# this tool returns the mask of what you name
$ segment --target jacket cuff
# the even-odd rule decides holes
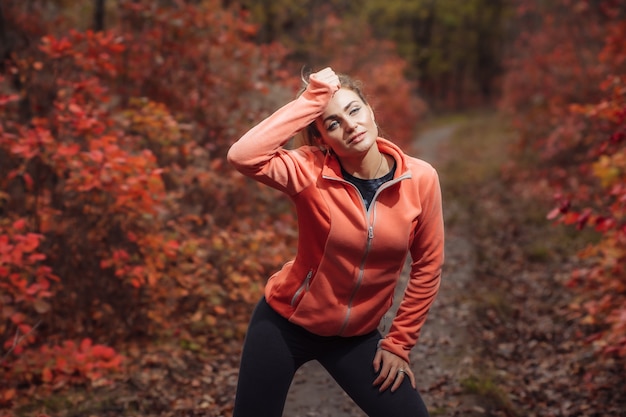
[[[411,349],[405,346],[397,344],[388,338],[383,338],[379,343],[379,347],[384,350],[388,351],[400,357],[408,363],[410,363],[409,356]]]

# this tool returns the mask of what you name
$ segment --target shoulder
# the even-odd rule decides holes
[[[402,175],[410,172],[411,176],[414,180],[419,179],[434,179],[438,181],[438,175],[436,169],[431,164],[426,161],[410,155],[406,153],[396,144],[386,139],[380,138],[378,140],[379,149],[393,156],[395,160],[399,171],[398,175]]]
[[[285,161],[291,161],[287,164],[291,165],[295,172],[307,172],[311,175],[317,175],[323,168],[326,157],[326,152],[315,146],[304,145],[294,148],[284,148],[279,151],[278,156]]]
[[[403,154],[405,159],[406,167],[411,171],[413,175],[416,175],[420,177],[424,177],[437,178],[438,176],[437,170],[428,162],[419,158]]]

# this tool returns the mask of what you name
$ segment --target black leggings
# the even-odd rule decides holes
[[[366,414],[370,417],[428,417],[428,412],[418,392],[411,387],[409,378],[405,378],[401,386],[393,393],[388,389],[381,393],[376,386],[372,385],[376,375],[372,364],[378,341],[382,337],[378,331],[362,336],[348,337],[324,337],[313,334],[287,320],[274,311],[263,298],[255,308],[246,336],[243,350],[233,417],[281,417],[287,394],[296,370],[305,363],[311,360],[317,360]]]

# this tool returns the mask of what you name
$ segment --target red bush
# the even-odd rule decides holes
[[[582,305],[572,306],[582,322],[589,325],[593,335],[589,338],[601,352],[626,358],[626,267],[626,47],[626,10],[616,1],[561,1],[548,5],[541,1],[518,1],[519,20],[532,29],[520,33],[506,83],[504,104],[516,118],[516,124],[522,136],[518,151],[525,152],[532,148],[539,157],[537,167],[556,193],[557,205],[547,217],[579,229],[594,228],[601,238],[581,252],[581,268],[575,271],[569,286],[581,288]],[[537,171],[526,177],[538,178]]]

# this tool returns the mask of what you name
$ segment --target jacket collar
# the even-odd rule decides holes
[[[376,141],[378,147],[380,151],[393,157],[396,162],[396,171],[393,179],[406,175],[409,171],[406,159],[406,156],[399,147],[392,142],[379,136]],[[331,152],[326,152],[322,174],[323,177],[342,179],[341,166],[337,157]]]

